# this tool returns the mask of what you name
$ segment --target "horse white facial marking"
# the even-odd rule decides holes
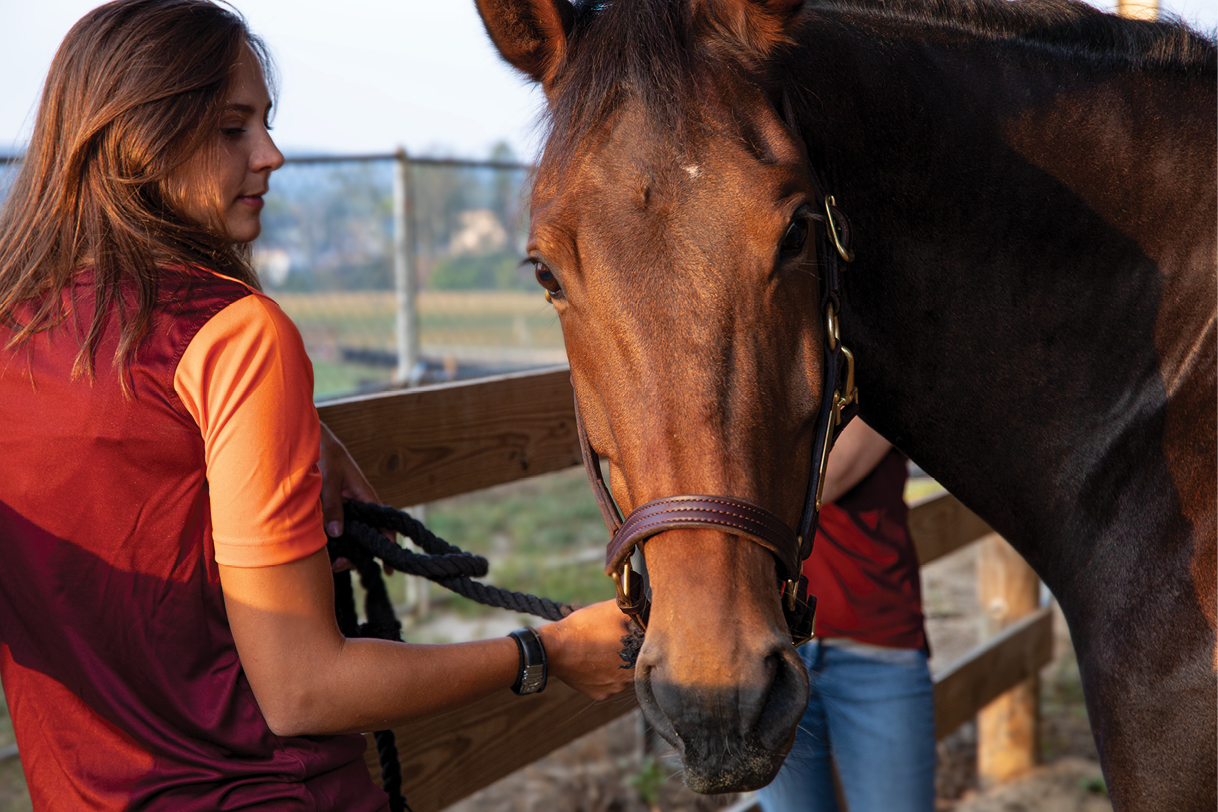
[[[702,173],[699,165],[694,164],[683,167],[686,172],[690,175],[690,177],[695,179],[700,177]]]

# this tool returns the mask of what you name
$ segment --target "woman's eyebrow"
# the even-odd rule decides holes
[[[247,115],[251,115],[255,113],[255,108],[251,105],[240,103],[230,103],[225,105],[224,110],[226,112],[239,112]]]

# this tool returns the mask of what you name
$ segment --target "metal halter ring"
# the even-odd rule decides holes
[[[854,257],[854,253],[849,249],[843,245],[839,237],[837,225],[834,219],[832,208],[836,205],[833,195],[826,195],[824,199],[824,205],[827,218],[827,230],[839,255],[844,261],[849,262],[853,261]]]

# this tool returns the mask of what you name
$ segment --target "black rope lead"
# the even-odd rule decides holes
[[[545,598],[490,586],[471,579],[488,574],[489,566],[485,558],[465,552],[438,537],[410,515],[389,507],[348,501],[345,505],[344,535],[331,543],[332,555],[348,557],[359,568],[355,557],[372,555],[397,570],[427,578],[465,597],[485,605],[529,614],[553,621],[560,620],[574,612],[574,607]],[[400,547],[380,533],[379,529],[393,530],[409,538],[426,552],[421,554]]]
[[[341,632],[348,638],[367,637],[390,640],[401,640],[401,627],[388,595],[379,567],[372,557],[362,552],[347,556],[359,573],[361,585],[365,590],[365,614],[368,619],[363,625],[358,623],[350,572],[334,573],[336,618]],[[392,730],[374,731],[382,780],[381,784],[389,799],[390,812],[412,812],[402,792],[401,769],[395,734]],[[331,561],[336,557],[334,539],[328,542]]]
[[[341,632],[348,637],[369,637],[401,641],[401,627],[386,589],[377,559],[396,570],[426,578],[475,602],[556,621],[573,613],[573,606],[533,595],[497,588],[472,579],[486,576],[490,568],[486,558],[465,552],[435,535],[408,513],[381,505],[352,501],[344,502],[344,535],[327,543],[331,560],[346,558],[354,565],[365,593],[365,624],[358,623],[349,571],[335,574],[335,610]],[[382,774],[382,787],[389,796],[391,812],[412,812],[401,792],[400,762],[393,730],[374,732]],[[621,668],[634,668],[643,642],[643,631],[635,629],[622,638]],[[420,554],[399,546],[379,531],[392,530],[410,539],[425,552]]]

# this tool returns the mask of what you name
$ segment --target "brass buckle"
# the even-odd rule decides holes
[[[641,578],[634,574],[628,557],[619,571],[612,574],[617,594],[617,603],[620,610],[631,617],[639,625],[642,630],[646,632],[646,625],[643,617],[646,601]]]
[[[826,431],[821,451],[821,458],[819,464],[819,473],[815,502],[816,512],[821,512],[823,491],[831,445],[832,431]],[[834,413],[832,418],[834,427],[840,419],[840,395],[836,390],[832,393]],[[809,532],[815,532],[815,527]]]
[[[793,646],[797,648],[807,642],[814,637],[816,597],[810,595],[802,606],[798,592],[799,584],[802,578],[798,578],[786,581],[786,592],[784,596],[784,613]]]
[[[786,588],[784,598],[788,611],[794,612],[796,610],[798,603],[797,588],[798,590],[798,578],[786,580]]]
[[[846,360],[846,384],[844,397],[838,390],[834,391],[834,427],[841,425],[841,412],[848,405],[858,403],[858,391],[855,385],[855,364],[854,357],[851,351],[843,345],[841,350]]]
[[[836,249],[839,255],[844,261],[849,262],[853,261],[854,257],[854,253],[842,244],[839,237],[837,226],[834,220],[832,209],[836,204],[834,197],[831,195],[827,195],[824,200],[824,205],[827,218],[826,226]]]
[[[855,382],[855,364],[854,357],[850,350],[843,345],[841,350],[846,360],[846,395],[841,394],[841,390],[835,389],[832,394],[832,414],[831,423],[834,428],[841,425],[841,418],[842,410],[847,406],[858,401],[858,392]],[[831,445],[831,432],[827,432],[821,454],[815,504],[818,513],[822,506],[823,489]]]

